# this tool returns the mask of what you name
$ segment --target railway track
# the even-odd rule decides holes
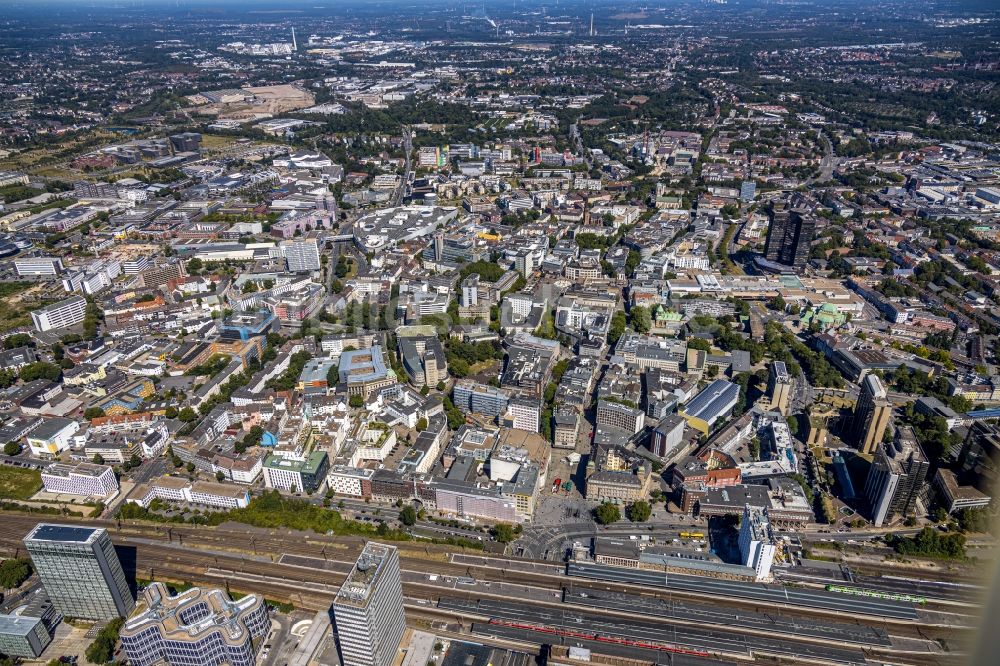
[[[361,537],[335,537],[283,530],[268,530],[228,525],[214,527],[152,525],[108,520],[76,521],[108,528],[117,547],[134,561],[130,564],[137,578],[226,585],[238,592],[259,592],[276,601],[289,602],[312,611],[328,608],[333,596],[308,589],[311,584],[338,586],[366,542]],[[529,586],[534,588],[561,592],[568,583],[574,590],[602,590],[635,594],[681,603],[691,600],[691,594],[604,581],[571,580],[540,564],[544,572],[530,572],[513,568],[525,562],[488,559],[491,565],[449,562],[448,555],[455,548],[415,542],[398,542],[403,570]],[[806,618],[829,617],[879,629],[898,637],[924,639],[951,638],[968,630],[958,627],[922,626],[918,623],[852,618],[808,608],[781,608],[781,616]],[[7,514],[0,528],[0,547],[11,553],[24,550],[20,539],[39,521],[36,516]],[[727,608],[773,614],[776,609],[758,603],[727,599],[712,599]],[[431,586],[403,585],[409,595],[434,601],[442,593]],[[295,555],[317,562],[313,567],[283,564],[282,556]],[[236,573],[229,579],[208,574],[222,569]],[[248,577],[254,577],[253,585],[248,585]]]

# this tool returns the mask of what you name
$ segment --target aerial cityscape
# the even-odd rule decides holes
[[[337,2],[262,0],[0,0],[0,665],[265,666],[947,666],[1000,664],[996,571],[1000,472],[1000,6],[988,0],[344,0]]]

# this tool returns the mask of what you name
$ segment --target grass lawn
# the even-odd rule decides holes
[[[0,188],[0,198],[9,203],[26,199],[37,196],[45,192],[44,191],[21,184],[16,184]]]
[[[0,499],[25,500],[30,498],[42,488],[42,484],[39,471],[6,465],[0,465]]]

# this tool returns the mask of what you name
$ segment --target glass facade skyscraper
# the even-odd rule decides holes
[[[23,540],[45,589],[57,610],[66,617],[104,621],[129,616],[135,605],[135,601],[109,535],[105,529],[82,526],[40,523]]]

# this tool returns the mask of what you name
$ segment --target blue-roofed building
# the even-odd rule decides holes
[[[315,358],[306,362],[300,375],[298,381],[298,389],[308,393],[314,393],[319,392],[325,394],[328,384],[328,376],[330,371],[336,364],[334,360],[327,358]]]
[[[687,420],[688,424],[706,435],[711,431],[716,423],[731,413],[739,398],[739,386],[724,379],[717,379],[706,387],[680,410],[679,414]]]
[[[272,311],[265,309],[252,312],[240,312],[232,315],[223,320],[219,327],[220,331],[220,337],[225,340],[233,340],[237,339],[245,341],[256,336],[266,335],[273,328],[276,317]]]
[[[341,354],[339,365],[339,374],[340,382],[346,385],[349,395],[361,395],[367,400],[373,393],[396,383],[397,379],[394,371],[386,365],[381,345],[374,345],[370,348],[352,351],[346,351]]]

